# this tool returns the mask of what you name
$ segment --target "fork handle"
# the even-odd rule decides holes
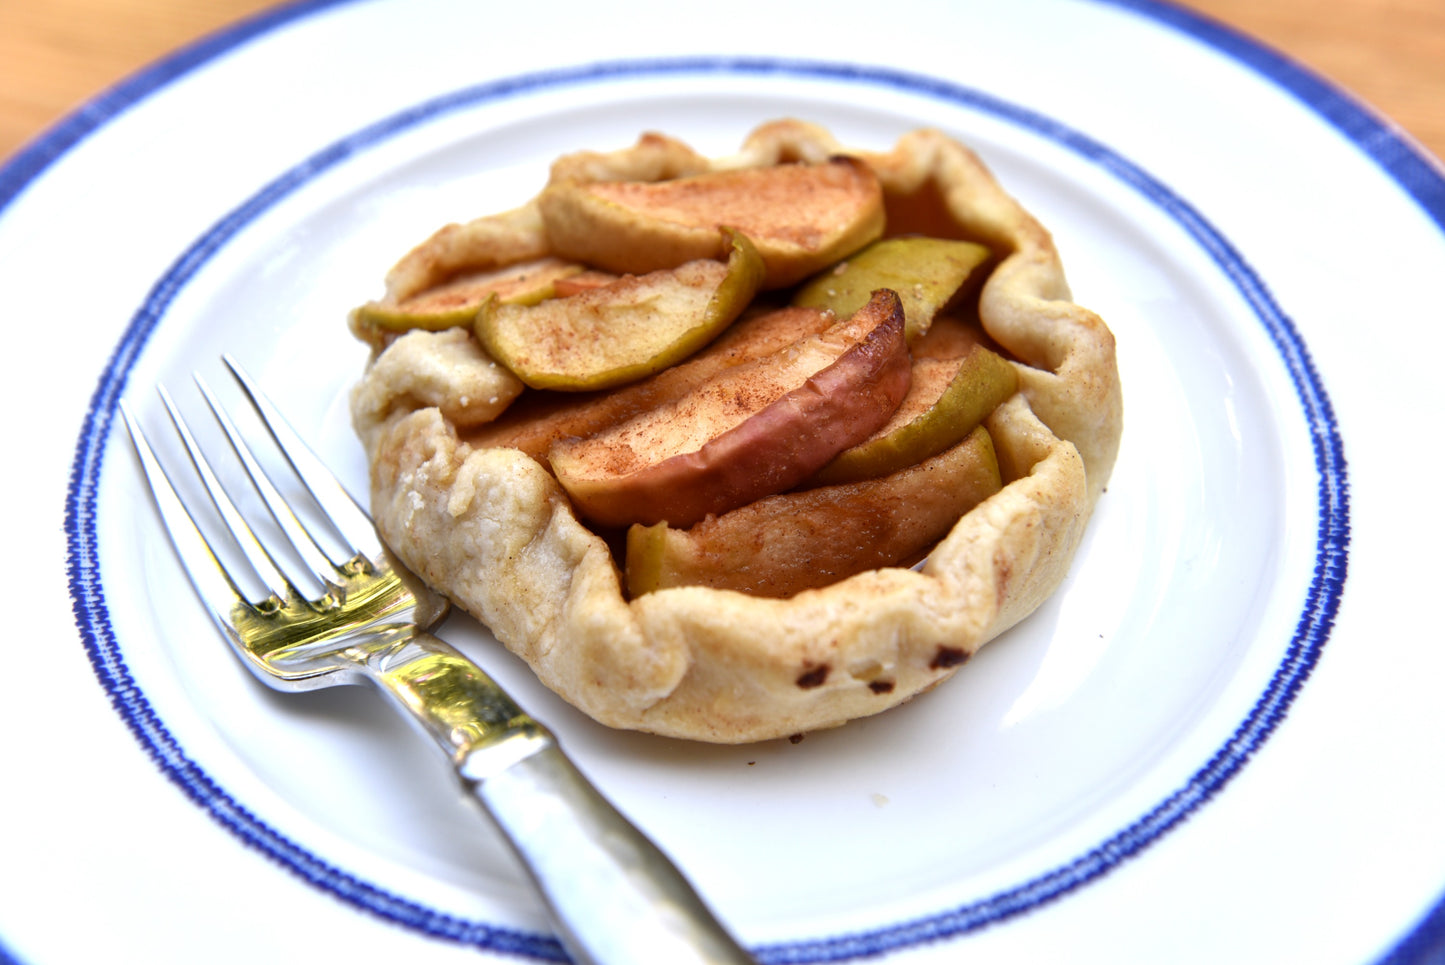
[[[562,944],[578,965],[744,965],[755,962],[733,939],[666,855],[611,805],[562,753],[551,733],[524,712],[484,671],[449,645],[427,633],[410,628],[366,662],[376,683],[412,715],[452,758],[464,788],[492,818],[529,871],[558,924]]]
[[[589,783],[554,743],[501,772],[473,785],[472,793],[502,829],[538,885],[561,926],[563,944],[577,962],[626,965],[681,965],[685,963],[750,963],[755,962],[724,929],[674,864]]]

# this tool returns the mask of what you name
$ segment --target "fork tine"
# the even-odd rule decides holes
[[[271,515],[306,567],[324,587],[337,585],[339,564],[330,557],[296,514],[262,467],[237,427],[203,379],[196,375],[195,381]]]
[[[354,551],[370,559],[375,559],[382,552],[382,545],[371,518],[324,463],[304,441],[246,371],[229,355],[223,355],[223,360],[238,381],[292,467],[339,533]]]
[[[285,600],[293,586],[257,538],[217,477],[171,396],[164,386],[157,386],[158,392],[175,428],[183,443],[198,474],[226,528],[250,565],[253,572],[276,599]]]
[[[154,500],[181,562],[198,594],[217,620],[229,626],[231,609],[245,600],[232,578],[213,551],[175,490],[136,420],[122,400],[119,409],[148,482]]]

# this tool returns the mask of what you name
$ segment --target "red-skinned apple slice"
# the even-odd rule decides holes
[[[914,358],[911,391],[890,420],[871,438],[839,454],[810,481],[815,484],[834,484],[884,476],[924,460],[958,443],[1016,391],[1019,379],[1011,363],[981,345],[974,345],[960,359]]]
[[[772,597],[787,597],[870,569],[910,565],[928,553],[962,516],[1001,488],[1000,470],[990,435],[980,426],[956,446],[921,463],[881,478],[774,495],[683,530],[661,524],[630,527],[627,537],[626,582],[632,596],[676,586],[701,585]]]
[[[906,394],[912,376],[901,305],[895,292],[881,289],[861,310],[818,335],[806,338],[773,355],[734,367],[666,405],[655,408],[594,436],[557,442],[547,456],[555,474],[582,516],[605,527],[666,521],[681,528],[799,484],[842,450],[868,437],[887,420]]]

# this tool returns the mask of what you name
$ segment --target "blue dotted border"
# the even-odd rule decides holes
[[[198,240],[158,284],[117,348],[83,424],[67,500],[71,590],[78,624],[95,668],[119,712],[167,775],[246,842],[272,856],[303,877],[369,911],[440,937],[542,959],[561,959],[560,949],[548,938],[457,920],[396,897],[325,863],[278,835],[229,797],[183,754],[130,678],[110,627],[98,578],[94,526],[95,487],[115,405],[134,359],[174,294],[223,242],[276,200],[365,146],[447,110],[540,87],[666,72],[799,74],[898,87],[989,111],[1054,139],[1114,173],[1174,216],[1212,255],[1254,307],[1290,370],[1311,431],[1319,477],[1319,550],[1312,588],[1285,658],[1250,715],[1193,779],[1134,824],[1070,864],[1009,891],[949,912],[869,933],[763,948],[764,960],[782,962],[839,961],[957,935],[1028,910],[1095,879],[1180,822],[1222,787],[1273,730],[1317,660],[1334,618],[1348,555],[1348,497],[1344,458],[1329,403],[1297,332],[1238,254],[1187,205],[1132,165],[1074,131],[975,92],[902,72],[789,61],[705,59],[600,65],[524,77],[460,92],[389,119],[335,145],[277,180]],[[1425,159],[1344,95],[1247,39],[1179,8],[1146,0],[1095,0],[1131,9],[1171,24],[1229,53],[1286,88],[1345,132],[1409,193],[1438,224],[1445,228],[1445,180]],[[348,0],[323,0],[290,6],[182,52],[92,103],[0,170],[0,212],[55,159],[137,101],[214,56],[287,20]],[[1389,956],[1390,963],[1417,960],[1414,951],[1440,944],[1443,902]]]

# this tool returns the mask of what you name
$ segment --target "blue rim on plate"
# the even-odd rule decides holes
[[[226,242],[279,200],[348,157],[448,111],[561,85],[671,74],[770,74],[890,87],[979,110],[1047,137],[1123,181],[1176,220],[1211,256],[1250,304],[1286,365],[1311,434],[1318,476],[1317,562],[1311,585],[1285,656],[1253,708],[1231,736],[1185,784],[1127,827],[1065,865],[981,901],[868,932],[762,947],[760,957],[769,962],[829,962],[885,952],[963,934],[1026,912],[1097,879],[1177,826],[1230,780],[1273,731],[1304,684],[1328,638],[1344,581],[1349,542],[1349,497],[1341,439],[1328,399],[1299,334],[1243,259],[1194,208],[1129,161],[1075,130],[972,89],[919,75],[878,68],[762,58],[685,58],[598,64],[510,78],[448,94],[373,124],[297,165],[229,214],[184,252],[155,286],[126,330],[93,396],[79,439],[67,500],[68,571],[76,620],[95,670],[121,717],[167,776],[229,830],[306,880],[362,909],[436,937],[539,959],[561,959],[561,949],[552,938],[447,916],[338,869],[265,825],[188,758],[132,679],[108,619],[96,540],[97,487],[115,407],[131,367],[175,295]],[[1256,43],[1182,9],[1148,0],[1098,0],[1152,17],[1214,46],[1290,92],[1349,136],[1445,230],[1445,178],[1401,136],[1338,90]],[[0,168],[0,212],[56,160],[131,106],[249,38],[346,0],[312,0],[267,13],[186,49],[109,91]],[[1445,941],[1444,899],[1387,956],[1390,965],[1423,960]]]

